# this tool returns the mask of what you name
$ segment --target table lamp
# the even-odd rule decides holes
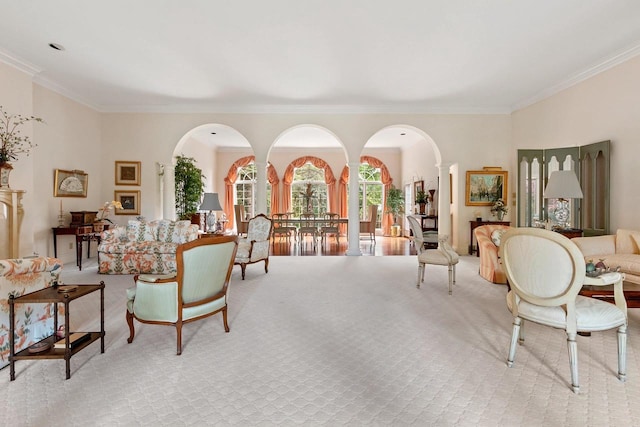
[[[567,228],[570,216],[569,199],[576,198],[580,199],[584,197],[575,173],[573,170],[561,170],[552,172],[547,183],[544,193],[544,198],[551,199],[558,199],[555,211],[555,218],[561,228]]]
[[[222,209],[219,200],[218,193],[205,193],[201,204],[199,208],[200,211],[208,211],[208,214],[206,216],[206,232],[215,232],[216,218],[214,211],[221,211]]]

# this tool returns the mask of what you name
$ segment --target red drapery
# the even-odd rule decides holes
[[[287,167],[282,180],[283,184],[282,193],[282,203],[281,212],[284,213],[291,211],[291,186],[295,168],[303,167],[306,163],[310,163],[319,168],[324,169],[325,175],[325,183],[327,184],[328,196],[328,201],[329,211],[334,212],[339,207],[337,199],[336,180],[330,167],[324,160],[313,156],[306,156],[293,160]],[[272,209],[273,214],[277,212]]]

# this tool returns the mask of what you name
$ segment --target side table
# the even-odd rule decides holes
[[[59,292],[60,288],[56,285],[17,297],[9,294],[10,340],[10,353],[9,357],[10,367],[10,381],[15,380],[15,364],[16,360],[35,359],[64,359],[66,363],[66,379],[70,379],[70,361],[71,357],[98,339],[101,339],[101,353],[104,353],[104,291],[105,285],[102,280],[100,284],[64,285],[75,287],[74,291]],[[54,304],[54,334],[39,341],[50,344],[51,348],[42,352],[34,353],[29,352],[29,347],[15,354],[15,304],[22,303],[43,303]],[[90,337],[75,347],[71,346],[69,340],[71,332],[69,328],[69,305],[71,301],[92,293],[98,290],[100,291],[100,332],[85,332]],[[55,348],[54,343],[59,340],[56,334],[58,327],[58,304],[64,304],[65,326],[65,348]]]

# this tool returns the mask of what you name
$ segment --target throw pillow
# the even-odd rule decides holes
[[[491,235],[491,239],[495,246],[498,247],[500,246],[500,243],[502,235],[508,230],[506,229],[497,229],[493,231]]]

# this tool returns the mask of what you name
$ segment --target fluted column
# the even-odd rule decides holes
[[[255,188],[256,192],[255,198],[256,202],[255,213],[256,215],[262,213],[266,215],[267,213],[267,173],[266,171],[267,163],[263,161],[258,161],[256,158],[255,162],[256,172],[256,180],[257,180]]]
[[[451,228],[450,191],[450,180],[449,182],[450,167],[453,163],[441,163],[437,165],[439,172],[438,217],[438,234],[443,235],[449,235],[449,242],[451,242],[451,234],[452,226]]]
[[[360,164],[358,160],[357,162],[348,162],[349,172],[349,187],[348,208],[348,249],[346,255],[355,256],[361,256],[362,252],[360,251],[359,238],[360,223],[359,212],[359,193],[358,172]]]
[[[176,218],[175,203],[175,166],[172,164],[163,164],[161,180],[162,182],[161,189],[162,187],[162,200],[163,218],[173,220],[178,219]]]

